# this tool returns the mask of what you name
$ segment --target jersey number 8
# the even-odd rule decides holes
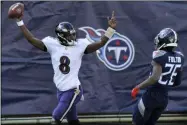
[[[67,56],[62,56],[60,59],[60,63],[59,67],[60,71],[64,74],[68,74],[70,71],[70,66],[69,68],[70,60]]]

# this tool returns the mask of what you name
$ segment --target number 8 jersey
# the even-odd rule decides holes
[[[78,78],[78,73],[81,65],[82,59],[83,54],[84,56],[84,52],[89,43],[90,42],[86,39],[78,39],[74,46],[67,46],[61,45],[59,40],[55,38],[49,36],[42,39],[42,41],[46,47],[48,52],[50,53],[54,74],[53,80],[57,88],[61,91],[65,91],[70,89],[75,88],[80,85],[80,82]]]
[[[182,77],[179,75],[181,75],[180,73],[183,67],[184,61],[184,57],[182,53],[178,51],[170,52],[169,52],[162,50],[158,50],[153,52],[153,61],[154,61],[162,66],[162,73],[157,83],[151,86],[152,89],[159,89],[155,91],[163,91],[167,92],[167,88],[176,84],[179,84],[176,82],[178,82],[176,78],[178,77],[178,78]]]

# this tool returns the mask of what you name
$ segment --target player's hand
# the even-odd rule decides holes
[[[139,89],[140,88],[136,87],[132,89],[131,94],[131,95],[134,100],[139,92]]]
[[[109,27],[113,28],[114,29],[115,29],[117,24],[116,19],[114,15],[114,11],[113,10],[111,20],[108,16],[108,23]]]

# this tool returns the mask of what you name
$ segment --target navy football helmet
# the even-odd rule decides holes
[[[174,29],[169,28],[166,28],[162,29],[156,37],[155,36],[154,42],[156,46],[156,47],[158,50],[164,48],[168,47],[172,47],[173,48],[178,46],[178,39],[176,31],[172,30]]]
[[[57,36],[57,37],[61,42],[62,44],[66,46],[70,46],[74,45],[74,44],[76,40],[76,32],[72,24],[68,22],[63,22],[59,23],[56,27],[55,32]]]

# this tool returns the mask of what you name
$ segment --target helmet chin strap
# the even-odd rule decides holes
[[[165,43],[161,45],[158,49],[159,50],[163,47],[165,47]]]
[[[75,41],[73,40],[68,41],[67,39],[59,35],[59,33],[57,34],[58,36],[59,37],[69,42],[66,43],[71,46],[75,45]]]

